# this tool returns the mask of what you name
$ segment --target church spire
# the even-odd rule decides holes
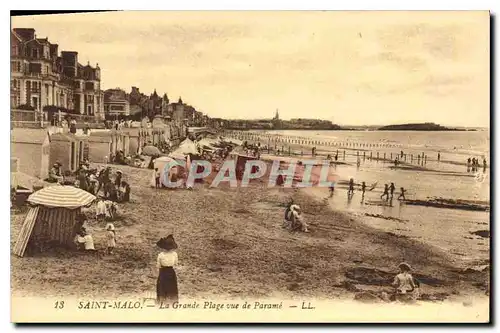
[[[276,111],[274,119],[279,120],[279,112],[277,108]]]

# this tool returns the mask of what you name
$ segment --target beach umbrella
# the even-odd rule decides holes
[[[160,150],[157,147],[153,146],[145,146],[142,150],[142,154],[148,156],[155,156],[160,155],[162,154]]]
[[[50,186],[42,189],[32,194],[28,198],[28,202],[35,205],[42,205],[48,207],[59,207],[73,209],[89,205],[97,198],[95,196],[88,192],[72,186],[61,186]]]

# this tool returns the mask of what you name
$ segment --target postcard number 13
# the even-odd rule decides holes
[[[63,309],[64,307],[64,301],[56,301],[55,304],[55,309]]]

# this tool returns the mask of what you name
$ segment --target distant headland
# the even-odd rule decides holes
[[[442,126],[438,124],[432,123],[410,123],[406,124],[389,125],[380,127],[376,130],[383,131],[471,131],[469,130],[475,131],[475,129],[469,129],[451,128]]]

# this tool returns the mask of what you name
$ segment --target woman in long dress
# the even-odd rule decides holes
[[[177,245],[172,235],[160,239],[156,244],[162,251],[158,254],[157,261],[158,274],[156,290],[157,290],[157,301],[159,305],[170,304],[178,301],[178,289],[176,272],[173,267],[177,265],[178,261],[177,251]]]

